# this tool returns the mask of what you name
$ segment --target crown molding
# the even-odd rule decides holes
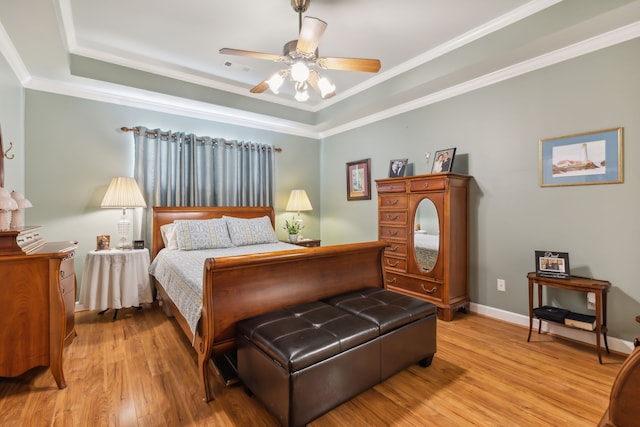
[[[87,81],[77,78],[70,82],[55,81],[31,76],[1,23],[0,24],[0,50],[22,85],[26,88],[138,108],[213,121],[316,139],[320,139],[341,133],[432,104],[497,83],[586,54],[640,37],[640,20],[633,23],[574,44],[484,75],[416,99],[340,125],[330,126],[325,124],[309,125],[265,115],[186,99],[103,82]],[[534,2],[540,7],[545,2]]]

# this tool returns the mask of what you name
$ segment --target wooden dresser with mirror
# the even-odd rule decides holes
[[[0,377],[12,377],[17,376],[36,366],[49,366],[59,388],[66,387],[63,369],[63,348],[75,338],[75,325],[74,318],[76,287],[76,278],[74,270],[74,257],[78,242],[45,242],[40,235],[39,227],[21,227],[0,232],[0,342]]]
[[[456,311],[469,311],[468,272],[468,187],[471,176],[453,173],[441,173],[400,178],[376,179],[378,198],[378,237],[389,242],[384,254],[385,285],[389,289],[427,300],[437,306],[438,318],[448,321],[453,319]]]

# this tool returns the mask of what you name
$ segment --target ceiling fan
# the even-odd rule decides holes
[[[295,98],[303,103],[309,96],[307,91],[308,85],[325,100],[335,95],[335,86],[327,78],[320,75],[316,68],[351,71],[370,72],[374,73],[379,71],[381,64],[378,59],[326,57],[320,57],[317,48],[321,37],[327,27],[327,23],[317,18],[305,16],[303,21],[302,13],[308,9],[311,0],[291,0],[291,5],[299,17],[299,35],[297,40],[287,42],[284,46],[282,55],[271,54],[237,49],[223,48],[218,51],[222,54],[226,54],[264,59],[287,64],[289,68],[281,69],[268,79],[263,81],[251,89],[250,93],[261,93],[268,89],[277,94],[284,81],[289,76],[294,83],[296,92]]]

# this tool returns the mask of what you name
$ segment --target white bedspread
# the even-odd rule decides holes
[[[187,321],[194,338],[197,325],[202,313],[203,303],[202,283],[204,263],[206,259],[229,256],[298,249],[302,247],[287,243],[280,242],[274,243],[251,245],[221,249],[197,250],[193,251],[171,250],[164,249],[159,252],[149,267],[149,272],[160,282],[170,298]]]

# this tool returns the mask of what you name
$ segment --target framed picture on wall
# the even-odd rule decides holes
[[[451,172],[456,150],[456,148],[448,148],[450,149],[440,150],[435,152],[434,157],[434,161],[432,167],[431,174],[446,172]]]
[[[370,200],[371,198],[370,158],[357,161],[346,163],[347,201],[358,200]]]
[[[552,138],[541,139],[539,145],[539,182],[541,187],[579,185],[623,183],[623,158],[622,145],[623,127],[603,130],[576,134]]]
[[[568,253],[563,252],[545,251],[535,251],[536,267],[536,276],[543,277],[566,279],[570,279],[570,274],[569,257]]]
[[[390,161],[389,170],[389,178],[396,177],[404,177],[406,174],[406,170],[408,162],[408,159],[398,159]]]

